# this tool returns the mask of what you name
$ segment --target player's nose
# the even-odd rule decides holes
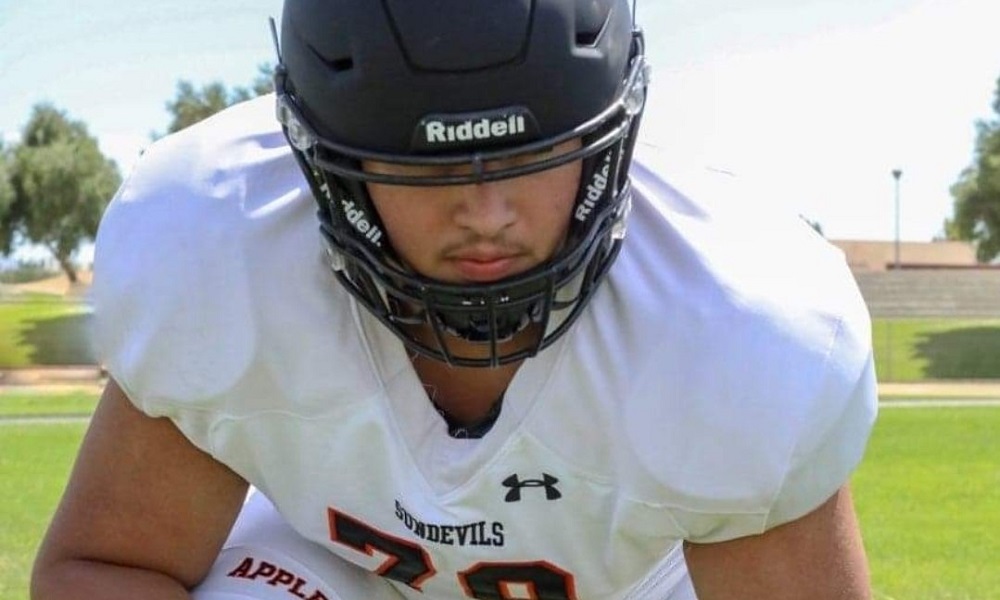
[[[514,224],[517,219],[516,207],[509,197],[502,182],[486,182],[461,186],[459,202],[454,215],[455,221],[461,227],[471,230],[480,236],[488,238],[492,237]]]

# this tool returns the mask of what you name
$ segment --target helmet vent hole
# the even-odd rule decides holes
[[[328,58],[321,52],[311,45],[307,45],[306,47],[313,57],[335,73],[349,71],[354,68],[354,59],[349,55],[343,56],[339,58]]]
[[[596,46],[598,39],[600,35],[600,31],[593,32],[580,32],[576,34],[576,45],[583,47],[592,47]]]
[[[353,59],[349,57],[328,61],[328,65],[336,72],[342,72],[352,70],[354,67],[354,63]]]

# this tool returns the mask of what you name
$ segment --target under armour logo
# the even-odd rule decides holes
[[[529,479],[521,481],[516,473],[503,480],[502,485],[511,489],[507,493],[505,497],[505,502],[517,502],[521,500],[521,489],[531,487],[543,487],[545,490],[546,499],[551,501],[561,498],[561,494],[555,485],[559,480],[555,477],[543,472],[543,479]]]

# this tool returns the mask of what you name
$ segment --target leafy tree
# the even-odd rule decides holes
[[[175,97],[166,103],[166,107],[173,117],[168,129],[168,133],[173,133],[196,123],[216,113],[233,104],[273,91],[273,83],[271,77],[274,68],[267,64],[260,64],[258,68],[258,74],[249,87],[236,87],[230,90],[220,82],[213,82],[196,89],[191,82],[184,80],[178,82]],[[159,137],[155,133],[153,137]]]
[[[10,171],[11,200],[5,211],[0,212],[0,252],[7,255],[12,253],[16,240],[23,239],[42,246],[49,250],[71,282],[77,282],[76,266],[72,263],[72,255],[83,241],[94,238],[101,214],[121,181],[117,166],[102,154],[95,138],[91,136],[82,122],[70,120],[65,113],[46,103],[34,106],[32,115],[22,134],[21,142],[7,156],[6,168]]]
[[[992,108],[998,117],[990,121],[977,122],[977,136],[972,163],[961,174],[950,190],[954,200],[954,216],[944,222],[945,235],[950,239],[975,241],[978,260],[988,262],[1000,253],[1000,77],[998,79]]]
[[[249,90],[253,97],[264,95],[274,91],[274,78],[273,80],[275,65],[268,63],[263,63],[257,66],[258,71],[256,77],[250,85]]]
[[[7,226],[7,222],[4,218],[14,201],[14,189],[11,181],[13,157],[12,153],[0,142],[0,240],[7,239],[7,237],[13,237],[13,232],[7,232],[3,229]]]

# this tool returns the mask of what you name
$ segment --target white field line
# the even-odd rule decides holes
[[[20,426],[43,425],[80,423],[88,423],[91,417],[88,415],[17,415],[13,416],[0,416],[0,427],[5,426]]]

